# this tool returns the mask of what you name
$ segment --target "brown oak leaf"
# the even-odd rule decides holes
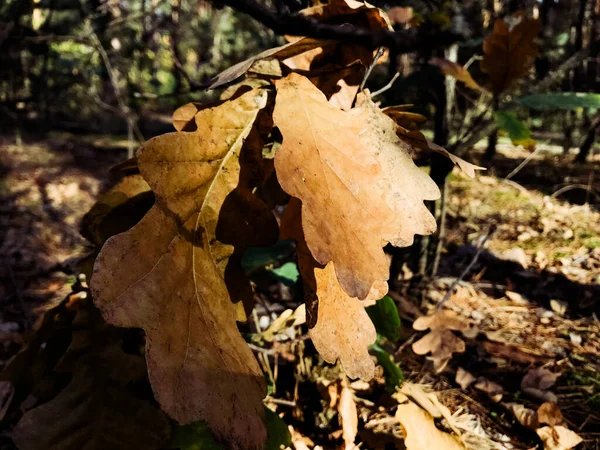
[[[267,91],[253,90],[217,107],[204,109],[195,115],[197,131],[172,133],[149,140],[138,153],[140,171],[156,195],[156,203],[149,212],[134,228],[107,241],[96,262],[91,286],[96,304],[108,322],[118,326],[144,328],[147,337],[146,356],[150,381],[162,409],[182,424],[204,419],[218,439],[237,449],[262,449],[266,437],[262,399],[265,393],[264,379],[256,360],[237,329],[235,317],[243,317],[238,306],[233,303],[249,283],[241,274],[238,258],[248,245],[269,245],[277,235],[276,222],[268,207],[254,195],[253,162],[262,149],[251,145],[255,140],[250,138],[257,116],[267,103]]]
[[[273,119],[283,136],[283,142],[275,156],[275,166],[278,179],[284,191],[302,201],[302,224],[307,245],[315,259],[323,266],[333,260],[340,284],[347,294],[358,299],[365,299],[376,282],[386,282],[389,276],[389,262],[382,248],[388,243],[397,246],[411,245],[415,234],[429,234],[436,229],[435,221],[422,201],[439,198],[439,190],[433,181],[413,163],[407,147],[396,135],[396,124],[366,97],[359,98],[359,107],[349,112],[342,111],[330,105],[324,95],[305,77],[293,73],[276,83],[277,95]]]
[[[526,17],[525,13],[521,11],[513,16],[495,20],[493,31],[485,39],[483,45],[484,56],[481,62],[481,68],[483,72],[487,73],[491,84],[491,89],[494,94],[499,94],[507,89],[517,80],[525,75],[531,67],[538,50],[535,39],[541,29],[541,20]]]
[[[89,307],[78,311],[73,324],[72,342],[55,367],[57,373],[71,373],[72,380],[51,400],[26,412],[13,430],[13,437],[18,448],[32,450],[116,450],[127,448],[159,449],[163,447],[170,433],[170,425],[165,415],[154,405],[137,397],[134,389],[129,389],[129,383],[145,378],[145,369],[143,357],[123,352],[119,335],[101,319],[97,310]]]
[[[349,296],[341,287],[336,277],[333,262],[323,268],[312,256],[306,244],[301,225],[301,204],[298,199],[292,198],[281,220],[281,238],[296,239],[298,264],[303,279],[309,334],[317,350],[324,360],[333,364],[339,359],[349,378],[371,379],[374,375],[375,365],[368,352],[368,347],[375,342],[377,336],[375,328],[365,309],[364,303],[357,299]],[[387,293],[387,283],[375,285],[369,294],[368,299],[377,300]]]

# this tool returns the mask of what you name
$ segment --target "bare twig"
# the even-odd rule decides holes
[[[372,98],[385,92],[391,88],[395,82],[400,76],[400,72],[396,72],[395,74],[389,82],[384,86],[378,90],[373,92],[370,96]]]
[[[379,47],[373,59],[373,60],[367,69],[359,88],[361,92],[363,91],[367,81],[371,74],[379,59],[380,59],[384,52],[384,48],[383,47]]]

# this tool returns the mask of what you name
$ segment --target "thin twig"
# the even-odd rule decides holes
[[[297,405],[295,401],[291,401],[282,399],[278,399],[270,397],[266,397],[264,400],[265,403],[269,403],[281,405],[286,406],[294,407]]]
[[[385,86],[374,92],[369,96],[372,98],[385,92],[391,88],[395,82],[400,76],[400,72],[396,72],[394,76],[392,78]]]
[[[373,60],[367,69],[359,88],[361,92],[363,91],[367,81],[371,74],[379,59],[380,59],[384,52],[384,48],[383,47],[379,47],[373,59]]]

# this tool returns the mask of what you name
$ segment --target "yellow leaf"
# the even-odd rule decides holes
[[[428,63],[438,67],[446,75],[451,76],[463,83],[468,87],[475,90],[485,91],[472,77],[469,71],[464,67],[454,62],[444,58],[434,57]]]
[[[439,198],[439,190],[433,181],[413,163],[407,147],[396,135],[396,124],[386,116],[367,98],[359,99],[359,106],[348,113],[331,106],[324,95],[306,78],[294,73],[276,82],[277,92],[274,121],[283,135],[283,142],[275,156],[275,166],[278,179],[284,191],[302,201],[302,223],[307,245],[315,259],[324,265],[333,260],[340,285],[349,296],[364,300],[376,282],[386,282],[389,276],[389,263],[383,249],[387,242],[397,246],[411,245],[415,234],[429,234],[436,229],[435,221],[422,201]]]
[[[405,439],[405,443],[407,450],[466,450],[463,444],[454,436],[448,433],[443,432],[436,427],[431,416],[426,412],[410,401],[406,403],[398,405],[396,414],[396,418],[401,424],[404,430]]]
[[[375,365],[368,352],[368,347],[375,342],[377,336],[375,328],[364,308],[363,302],[349,296],[341,287],[336,277],[333,262],[323,267],[315,261],[307,247],[301,225],[300,201],[292,198],[281,220],[281,237],[285,239],[296,239],[298,263],[303,279],[309,334],[317,350],[324,360],[333,364],[339,359],[348,377],[370,380],[374,374]],[[368,299],[379,299],[387,293],[387,283],[379,283],[369,293]]]
[[[544,450],[568,450],[575,447],[584,440],[576,433],[563,426],[545,426],[547,427],[540,428],[536,430],[537,433],[544,445]]]
[[[97,259],[91,285],[95,302],[108,322],[118,326],[144,328],[147,337],[146,356],[150,381],[157,399],[164,411],[181,423],[205,420],[217,438],[233,448],[260,449],[266,438],[262,400],[265,393],[264,378],[252,353],[237,329],[236,320],[240,310],[233,302],[242,302],[251,289],[241,270],[238,259],[248,246],[270,244],[277,235],[276,222],[268,207],[252,193],[257,181],[253,179],[255,153],[261,154],[262,144],[253,137],[256,118],[267,102],[267,91],[253,90],[217,107],[204,109],[195,115],[197,131],[166,134],[148,141],[138,153],[139,166],[142,174],[156,195],[156,203],[145,217],[132,229],[108,240]]]

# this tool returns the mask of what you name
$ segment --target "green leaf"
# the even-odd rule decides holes
[[[277,262],[282,259],[291,255],[294,250],[294,245],[292,240],[282,240],[269,247],[252,247],[247,249],[242,258],[242,265],[247,274],[251,273],[270,264]]]
[[[223,450],[223,447],[216,443],[208,427],[205,422],[194,422],[189,424],[176,426],[174,427],[170,443],[167,447],[168,449],[193,450]]]
[[[291,446],[291,436],[286,423],[274,412],[268,408],[265,407],[265,423],[268,435],[266,444],[265,445],[265,450],[277,450]]]
[[[590,93],[566,92],[557,92],[559,93],[534,94],[517,98],[515,102],[536,110],[572,110],[582,108],[600,109],[600,94]]]
[[[292,285],[298,281],[299,277],[299,273],[298,268],[296,263],[292,262],[287,262],[280,267],[276,268],[270,270],[273,274],[285,284]]]
[[[526,148],[535,148],[535,140],[531,139],[531,134],[527,126],[518,118],[514,112],[504,111],[497,111],[495,114],[495,118],[498,128],[506,132],[514,145],[521,145]]]
[[[205,422],[195,422],[187,425],[179,425],[174,427],[170,443],[167,447],[168,449],[191,450],[224,450],[224,448],[215,441]],[[287,447],[291,444],[291,436],[285,422],[273,411],[265,407],[265,423],[268,435],[264,450],[278,450]]]
[[[401,384],[404,379],[403,374],[399,366],[394,361],[391,354],[380,347],[376,344],[372,344],[371,350],[375,355],[379,365],[381,365],[384,371],[384,374],[386,389],[391,393],[395,392],[397,387]]]
[[[372,306],[365,308],[376,329],[379,334],[394,342],[398,341],[400,337],[400,330],[401,322],[396,305],[392,298],[386,295]]]

